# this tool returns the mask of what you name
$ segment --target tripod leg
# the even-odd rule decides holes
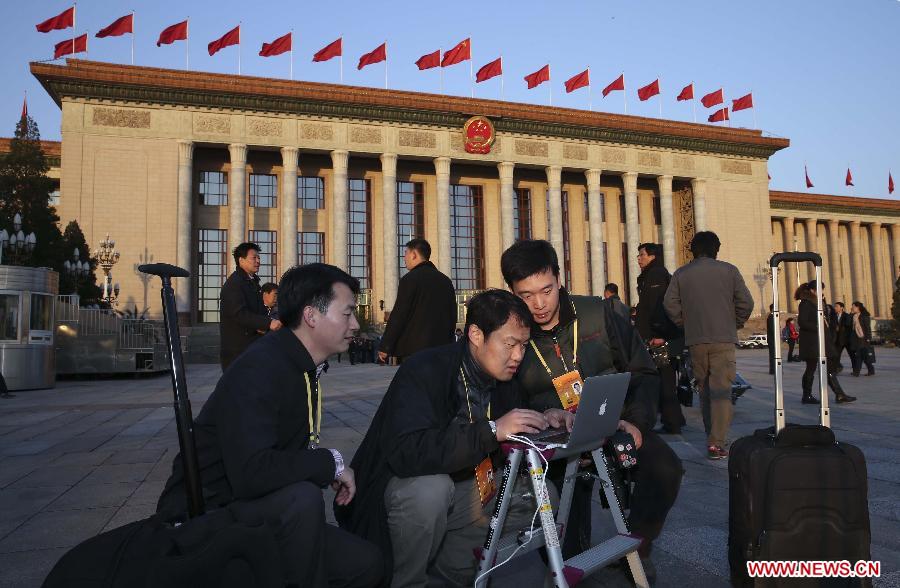
[[[546,550],[555,586],[559,588],[569,588],[563,572],[564,564],[559,537],[556,530],[556,525],[553,517],[552,508],[544,476],[544,465],[537,451],[533,449],[527,449],[527,455],[529,470],[546,543]]]
[[[519,449],[511,449],[508,455],[505,465],[486,539],[479,555],[479,565],[477,578],[488,571],[494,565],[505,521],[511,501],[517,475],[522,462],[523,451]],[[479,584],[481,588],[487,585],[487,578]]]

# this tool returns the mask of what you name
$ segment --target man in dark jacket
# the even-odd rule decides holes
[[[385,363],[390,356],[396,357],[399,361],[423,349],[453,342],[457,311],[454,287],[450,279],[442,273],[430,262],[431,248],[425,239],[413,239],[407,243],[404,261],[409,272],[400,280],[395,304],[392,309],[382,338],[379,359]]]
[[[668,357],[674,358],[678,351],[679,342],[683,349],[683,334],[668,318],[663,307],[663,299],[671,278],[662,261],[663,257],[662,245],[655,243],[642,243],[638,249],[638,263],[642,271],[637,278],[638,295],[637,314],[635,326],[643,340],[650,349],[665,348]],[[661,381],[659,400],[661,427],[655,431],[661,434],[680,434],[685,421],[676,392],[676,374],[672,359],[657,364]]]
[[[622,301],[619,295],[619,289],[617,284],[613,283],[607,283],[604,289],[603,298],[609,301],[614,311],[627,321],[631,321],[630,312],[630,308],[626,305]]]
[[[847,312],[843,302],[838,301],[833,304],[836,319],[835,340],[837,351],[837,373],[840,373],[843,369],[841,362],[841,358],[846,348],[852,366],[854,357],[854,353],[850,346],[851,336],[853,329],[853,322],[851,314]]]
[[[246,242],[236,247],[232,253],[237,267],[222,286],[220,298],[220,359],[223,372],[246,348],[268,330],[278,330],[281,326],[281,321],[269,317],[263,301],[257,273],[260,267],[259,246],[254,243]]]
[[[819,404],[819,400],[812,393],[812,384],[819,367],[819,345],[818,330],[819,320],[816,296],[816,282],[815,280],[800,285],[795,293],[795,299],[799,301],[797,322],[799,327],[799,358],[807,365],[801,380],[803,394],[800,401],[805,404]],[[823,295],[822,303],[824,319],[823,329],[826,364],[827,383],[834,393],[837,403],[847,403],[855,401],[856,397],[848,395],[844,392],[837,378],[837,362],[838,352],[835,341],[836,314],[831,306],[827,304]],[[824,283],[821,288],[824,292]]]
[[[500,444],[511,434],[536,432],[550,426],[571,428],[574,415],[558,409],[539,412],[525,409],[518,387],[513,380],[527,344],[531,319],[526,306],[512,294],[501,290],[489,290],[473,297],[468,304],[464,336],[459,342],[423,351],[402,364],[395,376],[351,465],[357,473],[359,493],[352,505],[335,509],[340,524],[381,545],[386,555],[393,555],[393,588],[425,586],[429,578],[441,585],[472,585],[477,564],[472,550],[483,545],[493,511],[494,499],[479,494],[476,469],[491,473],[501,465]],[[536,509],[533,500],[524,500],[520,491],[515,492],[505,530],[516,532],[529,525]]]
[[[376,546],[326,523],[322,488],[330,484],[337,492],[337,504],[352,502],[356,489],[354,473],[336,450],[319,447],[322,400],[317,377],[328,355],[346,350],[350,338],[358,326],[354,313],[359,282],[334,266],[311,264],[290,269],[281,280],[279,305],[287,328],[273,332],[251,345],[225,373],[193,423],[204,497],[208,508],[228,508],[238,521],[253,525],[265,522],[273,529],[279,548],[286,583],[304,587],[375,586],[382,577],[382,561]],[[183,520],[187,511],[180,453],[174,460],[173,471],[158,502],[157,511],[165,521]]]
[[[536,410],[564,406],[554,381],[567,374],[576,375],[582,380],[587,377],[618,372],[631,372],[631,378],[619,427],[633,436],[637,446],[638,465],[634,474],[634,486],[628,523],[631,531],[643,537],[640,553],[647,563],[654,540],[660,533],[669,510],[676,500],[683,470],[678,455],[652,430],[656,421],[659,380],[656,369],[637,331],[613,310],[609,302],[595,297],[572,296],[559,284],[559,266],[556,252],[548,241],[520,241],[505,251],[501,258],[501,269],[506,283],[527,305],[535,322],[530,343],[516,378],[522,387],[529,406]],[[576,487],[563,550],[566,558],[583,550],[590,545],[590,485]],[[561,485],[561,475],[555,476],[552,464],[549,476]]]

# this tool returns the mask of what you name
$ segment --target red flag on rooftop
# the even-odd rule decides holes
[[[359,70],[368,65],[386,61],[386,42],[372,51],[361,56],[358,65],[358,70]]]
[[[433,52],[422,56],[415,62],[420,71],[433,68],[440,66],[441,54],[440,49]]]
[[[60,30],[72,27],[74,26],[75,10],[74,6],[67,9],[61,13],[36,25],[36,28],[38,32],[46,33],[55,30]]]
[[[208,51],[210,56],[227,47],[240,44],[240,25],[237,26],[218,39],[213,41],[208,44]]]
[[[263,57],[276,56],[292,50],[292,33],[290,32],[269,43],[263,43],[259,55]]]
[[[54,49],[54,59],[57,59],[65,55],[79,53],[87,51],[87,34],[82,34],[80,36],[57,43]]]
[[[746,109],[753,108],[753,100],[752,93],[748,93],[748,94],[744,96],[737,99],[733,100],[732,111],[733,112]]]
[[[848,168],[845,179],[845,185],[848,186],[854,186],[853,180],[850,168]]]
[[[95,37],[102,38],[116,36],[120,36],[127,33],[133,33],[133,14],[128,14],[117,19],[109,25],[96,33]]]
[[[729,109],[726,107],[718,110],[708,117],[708,122],[719,122],[727,120],[730,120],[729,113]]]
[[[586,87],[590,85],[589,68],[577,74],[566,81],[565,84],[566,92],[569,93],[580,88]]]
[[[724,96],[723,89],[719,89],[704,96],[701,101],[704,107],[709,108],[716,105],[724,103]]]
[[[549,64],[544,66],[535,72],[524,77],[527,84],[527,89],[532,89],[541,84],[550,80],[550,71]]]
[[[659,81],[658,79],[643,87],[638,89],[638,96],[641,101],[645,101],[651,97],[660,94]]]
[[[158,47],[164,44],[170,44],[179,40],[186,40],[188,37],[188,21],[186,20],[165,28],[160,34],[156,44]]]
[[[441,67],[446,67],[471,59],[471,45],[470,38],[467,38],[445,53],[441,62]]]
[[[681,101],[692,100],[694,97],[694,91],[693,82],[683,88],[677,97],[677,101]]]
[[[894,182],[891,174],[889,171],[889,176],[888,189],[890,195],[894,192]]]
[[[23,106],[22,110],[21,119],[27,119],[28,114],[27,109],[27,94],[23,100]]]
[[[623,91],[625,88],[624,77],[624,73],[602,90],[602,95],[605,97],[613,91]]]
[[[808,174],[807,167],[808,166],[804,165],[804,169],[805,179],[807,189],[811,188],[815,187],[814,186]]]
[[[335,57],[342,56],[342,38],[339,38],[317,52],[313,57],[313,62],[321,62],[329,60]]]
[[[497,76],[502,75],[502,57],[486,64],[477,71],[475,81],[478,83],[485,81]]]

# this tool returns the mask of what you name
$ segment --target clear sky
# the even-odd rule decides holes
[[[752,90],[757,108],[733,114],[732,126],[759,127],[766,133],[791,139],[791,146],[770,159],[771,189],[806,191],[802,167],[807,163],[815,192],[886,198],[889,167],[900,189],[900,0],[555,0],[336,1],[135,0],[82,0],[77,7],[76,33],[90,32],[88,59],[128,63],[131,55],[131,36],[95,40],[93,33],[133,9],[136,13],[135,64],[179,69],[185,66],[185,42],[157,48],[154,43],[163,27],[190,17],[190,65],[193,70],[236,73],[238,48],[229,47],[210,58],[206,45],[242,21],[242,74],[288,78],[289,56],[259,58],[260,45],[294,29],[294,79],[338,82],[338,62],[311,63],[312,54],[341,35],[344,39],[344,83],[383,88],[385,71],[382,63],[356,71],[359,56],[388,41],[388,79],[390,88],[439,92],[439,70],[418,71],[413,62],[422,55],[472,36],[475,69],[503,54],[505,100],[545,104],[550,100],[548,83],[528,91],[522,78],[550,62],[553,105],[587,109],[587,88],[565,95],[563,81],[591,66],[593,109],[617,113],[624,111],[621,92],[602,99],[600,90],[624,71],[629,114],[659,117],[658,98],[639,103],[635,89],[661,77],[663,118],[692,121],[691,105],[674,99],[683,86],[694,81],[698,121],[710,113],[699,104],[699,97],[722,86],[729,101]],[[28,62],[51,58],[54,43],[71,37],[72,30],[37,33],[34,25],[72,5],[64,0],[0,1],[0,77],[0,136],[11,136],[27,90],[29,109],[47,140],[60,138],[60,111],[28,71]],[[470,95],[468,62],[444,69],[444,93]],[[496,78],[476,86],[476,97],[500,98],[500,81]],[[848,164],[852,170],[856,188],[843,186]]]

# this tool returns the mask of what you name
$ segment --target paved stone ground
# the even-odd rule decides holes
[[[97,533],[149,515],[167,477],[177,443],[171,400],[170,380],[166,375],[147,378],[60,382],[54,390],[20,392],[15,399],[0,400],[0,587],[37,587],[66,549]],[[832,407],[832,423],[840,440],[860,445],[868,460],[873,558],[882,562],[882,577],[875,585],[900,587],[900,381],[900,349],[878,349],[877,377],[841,378],[848,392],[860,397],[856,404]],[[652,556],[659,575],[658,586],[727,586],[727,463],[706,461],[699,409],[686,409],[688,424],[683,436],[667,438],[684,462],[686,472],[680,494]],[[326,396],[323,438],[327,443],[351,455],[362,438],[394,369],[369,365],[353,366],[336,364],[323,381]],[[755,386],[738,402],[732,434],[734,439],[773,422],[772,386],[765,351],[738,351],[738,370]],[[533,553],[498,572],[496,586],[541,587],[540,562]],[[795,422],[816,422],[817,408],[799,405],[800,364],[786,364],[788,419]],[[217,365],[189,365],[187,375],[195,413],[209,395],[220,373]],[[594,539],[599,542],[612,533],[611,519],[598,505],[594,513]],[[602,569],[586,584],[596,586],[625,586],[618,573]]]

